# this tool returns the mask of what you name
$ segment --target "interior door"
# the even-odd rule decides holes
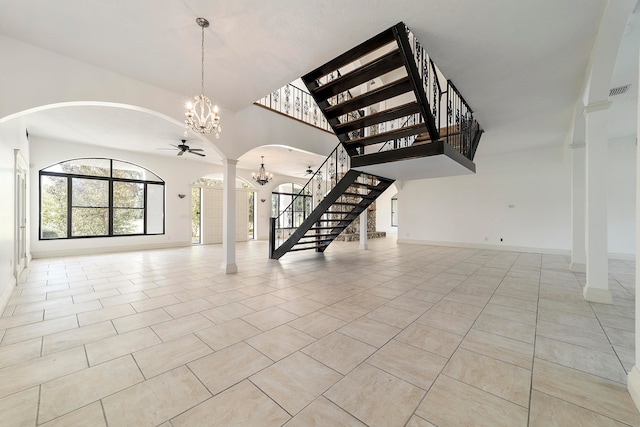
[[[26,187],[27,179],[27,166],[25,161],[19,150],[16,150],[15,155],[15,247],[15,275],[16,280],[27,265],[26,245],[27,237],[27,203],[26,205],[27,193]]]

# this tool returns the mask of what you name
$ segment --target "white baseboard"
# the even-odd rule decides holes
[[[612,304],[612,295],[609,289],[595,288],[591,287],[587,284],[583,289],[583,295],[586,301],[604,304]]]
[[[416,240],[412,239],[398,238],[398,243],[418,244],[425,245],[440,246],[477,249],[486,249],[502,251],[522,252],[529,253],[537,253],[555,255],[569,255],[572,253],[569,250],[561,249],[524,247],[506,245],[484,244],[473,243],[453,242],[432,241],[426,240]]]
[[[400,243],[415,244],[450,247],[480,249],[486,249],[504,251],[546,254],[553,255],[571,255],[571,250],[567,249],[541,248],[490,244],[458,242],[421,240],[402,238],[398,237],[396,242]],[[626,261],[635,261],[636,257],[636,254],[613,253],[609,253],[608,258],[610,259]]]
[[[609,253],[608,255],[609,259],[612,259],[626,261],[635,261],[637,255],[633,254],[613,253]]]
[[[31,254],[33,259],[53,258],[69,256],[90,255],[109,253],[125,252],[175,248],[191,246],[191,243],[187,241],[181,242],[140,245],[117,246],[105,247],[82,248],[50,251],[32,251]]]
[[[640,411],[640,371],[636,364],[631,370],[628,375],[627,380],[627,385],[628,391],[636,407]]]
[[[8,301],[9,301],[16,286],[16,280],[13,276],[11,278],[0,295],[0,316],[6,308]]]

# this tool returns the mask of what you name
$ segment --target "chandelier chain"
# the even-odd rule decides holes
[[[201,94],[204,94],[204,30],[205,26],[201,26],[201,31],[202,29],[201,36],[201,86]]]

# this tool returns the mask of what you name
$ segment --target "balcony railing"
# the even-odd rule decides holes
[[[255,102],[255,104],[285,115],[302,122],[332,133],[333,132],[329,124],[310,94],[292,84],[288,84],[283,87],[274,91]]]

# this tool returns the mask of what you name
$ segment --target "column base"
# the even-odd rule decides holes
[[[584,263],[571,262],[570,267],[570,271],[575,272],[586,273],[586,264]]]
[[[237,264],[233,263],[234,264],[223,264],[222,266],[222,270],[227,274],[234,274],[238,272]]]
[[[627,379],[627,383],[628,391],[636,407],[640,410],[640,371],[636,364],[629,373]]]
[[[611,292],[607,289],[595,288],[591,287],[587,284],[583,289],[583,295],[586,300],[590,302],[600,303],[605,304],[612,304],[612,297]]]

